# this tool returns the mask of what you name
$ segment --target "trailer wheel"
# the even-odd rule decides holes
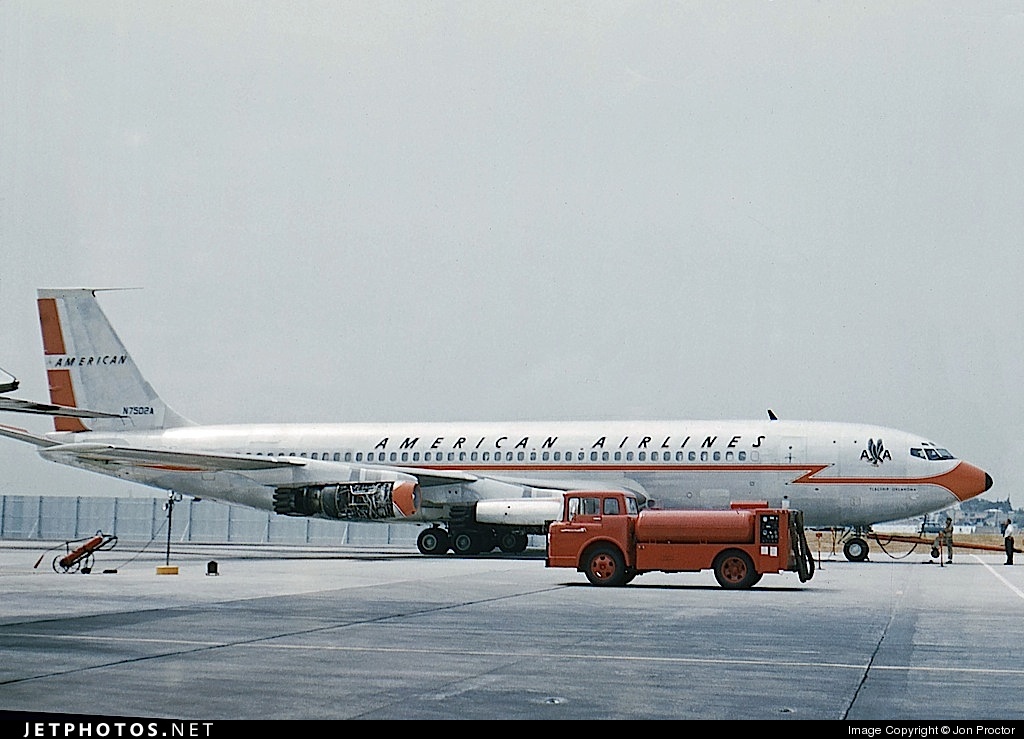
[[[754,567],[752,560],[745,552],[738,550],[726,550],[718,555],[713,564],[713,568],[716,579],[723,588],[734,589],[751,588],[760,578]]]
[[[869,551],[868,543],[863,539],[859,537],[855,537],[847,541],[844,547],[844,554],[849,561],[854,562],[860,562],[867,559]]]
[[[626,584],[627,576],[624,558],[617,548],[603,544],[592,550],[584,557],[584,571],[591,584],[602,586],[620,586]]]
[[[423,531],[419,534],[417,541],[417,545],[420,552],[425,555],[442,555],[446,553],[449,547],[449,537],[446,531],[438,527],[434,526]]]

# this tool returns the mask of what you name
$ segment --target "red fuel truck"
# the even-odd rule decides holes
[[[751,588],[764,574],[795,570],[803,583],[813,577],[814,563],[804,533],[802,512],[798,510],[769,508],[766,502],[734,503],[729,510],[649,510],[639,511],[636,497],[630,493],[617,491],[569,492],[564,497],[562,519],[550,524],[547,539],[546,567],[571,567],[585,573],[592,585],[622,586],[644,572],[691,572],[712,569],[719,584],[728,589]]]

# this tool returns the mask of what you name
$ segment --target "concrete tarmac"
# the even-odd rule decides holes
[[[173,545],[169,562],[179,574],[157,574],[166,552],[135,550],[124,544],[96,555],[91,574],[54,572],[55,543],[0,541],[0,710],[195,720],[468,719],[599,720],[603,719],[932,721],[951,720],[1019,721],[1024,718],[1024,666],[1019,635],[1024,609],[1024,562],[1004,567],[1002,554],[957,552],[953,565],[934,563],[922,549],[898,560],[874,548],[867,562],[853,563],[831,553],[821,554],[814,578],[803,584],[795,573],[767,575],[750,591],[720,589],[711,573],[645,574],[624,588],[594,588],[575,570],[545,568],[543,554],[427,558],[408,548],[387,549]]]

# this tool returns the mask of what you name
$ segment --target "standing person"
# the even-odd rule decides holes
[[[947,563],[952,563],[953,559],[953,521],[951,517],[947,517],[941,535],[945,543],[947,551]]]
[[[1004,545],[1006,556],[1006,560],[1003,565],[1013,565],[1014,543],[1015,526],[1010,518],[1007,518],[1003,529],[1004,541]]]

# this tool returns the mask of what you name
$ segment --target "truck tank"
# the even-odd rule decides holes
[[[640,513],[634,526],[637,543],[669,542],[678,543],[754,543],[756,514],[749,510],[717,510],[701,511],[645,510]]]

